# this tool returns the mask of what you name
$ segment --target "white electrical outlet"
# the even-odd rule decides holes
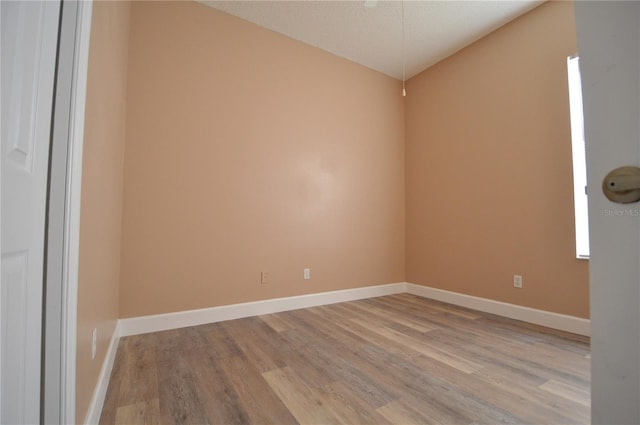
[[[513,286],[520,289],[523,288],[523,279],[521,275],[514,275],[513,282]]]
[[[92,332],[92,341],[91,356],[92,360],[95,359],[97,348],[97,328],[94,328]]]
[[[303,271],[303,274],[304,280],[309,280],[310,278],[310,270],[309,268],[305,268]]]
[[[270,283],[270,279],[271,277],[269,272],[261,272],[261,284],[268,284]]]

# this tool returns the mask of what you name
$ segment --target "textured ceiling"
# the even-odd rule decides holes
[[[404,6],[406,79],[413,76],[538,5],[543,1],[522,0],[514,1],[505,0],[499,1],[472,0],[468,1],[391,1],[321,1],[309,0],[287,1],[226,1],[202,0],[201,2],[215,8],[371,68],[398,79],[403,79],[402,54],[402,10]]]

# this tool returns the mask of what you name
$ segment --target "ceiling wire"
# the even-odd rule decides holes
[[[406,60],[405,49],[405,23],[404,4],[404,0],[401,0],[401,15],[402,37],[402,93],[403,97],[406,96],[405,79],[405,68],[406,68],[405,64]]]

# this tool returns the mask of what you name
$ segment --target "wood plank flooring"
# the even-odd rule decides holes
[[[104,424],[472,424],[514,423],[549,424],[589,423],[590,385],[589,340],[585,338],[405,294],[388,296],[123,338],[120,342],[100,422]]]

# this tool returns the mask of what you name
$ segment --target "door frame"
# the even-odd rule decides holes
[[[61,249],[62,265],[60,323],[60,380],[59,385],[60,395],[59,402],[61,423],[76,423],[76,385],[77,315],[80,218],[82,167],[88,64],[93,0],[64,0],[63,5],[73,2],[77,9],[75,19],[63,19],[61,23],[61,33],[68,32],[74,35],[67,41],[73,44],[73,55],[71,67],[70,94],[68,117],[68,131],[59,136],[66,138],[61,140],[53,139],[52,143],[66,144],[66,171],[52,177],[51,186],[59,189],[57,196],[63,197],[64,208],[62,238],[54,249]]]

